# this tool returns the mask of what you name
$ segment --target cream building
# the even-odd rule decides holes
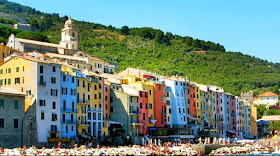
[[[271,92],[266,92],[264,93],[259,95],[257,100],[255,101],[254,99],[254,105],[256,102],[259,106],[261,104],[272,105],[276,105],[279,101],[279,95]]]

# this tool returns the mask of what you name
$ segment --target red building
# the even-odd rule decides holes
[[[139,119],[140,123],[143,123],[143,126],[140,127],[140,134],[147,135],[148,133],[149,120],[148,105],[148,92],[146,91],[139,91],[139,115],[140,113]]]
[[[155,119],[157,122],[155,124],[156,127],[163,127],[165,126],[166,118],[166,110],[165,93],[165,86],[162,84],[156,83],[155,82],[153,86],[154,92],[154,111]]]
[[[230,111],[231,115],[231,129],[232,131],[236,131],[236,121],[237,123],[236,118],[236,103],[235,98],[232,94],[230,97],[230,105],[231,113]]]
[[[192,86],[191,84],[190,89],[190,111],[191,117],[196,117],[197,113],[196,115],[196,107],[195,92],[195,86]]]

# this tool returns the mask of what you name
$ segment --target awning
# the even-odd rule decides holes
[[[235,131],[230,130],[226,130],[231,133],[235,133]]]
[[[108,121],[108,125],[114,124],[123,125],[123,124],[119,122],[113,121],[109,120],[111,121]]]
[[[188,118],[189,118],[193,120],[199,120],[196,118],[188,116]]]

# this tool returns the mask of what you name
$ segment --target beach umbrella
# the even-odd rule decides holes
[[[160,147],[161,143],[160,139],[158,139],[158,140],[158,144]]]
[[[197,140],[199,140],[199,144],[202,144],[202,138],[201,137]]]
[[[210,139],[210,137],[208,137],[208,144],[211,144]]]
[[[143,136],[142,139],[142,145],[145,145],[145,141]]]
[[[207,137],[205,137],[204,143],[206,146],[207,142]]]
[[[158,140],[154,139],[154,144],[157,145],[157,141]]]
[[[228,136],[228,144],[230,144],[230,138]]]
[[[226,140],[224,136],[222,144],[226,144]]]

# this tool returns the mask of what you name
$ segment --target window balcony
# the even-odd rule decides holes
[[[46,85],[46,81],[39,81],[39,85],[43,87],[47,86]]]

